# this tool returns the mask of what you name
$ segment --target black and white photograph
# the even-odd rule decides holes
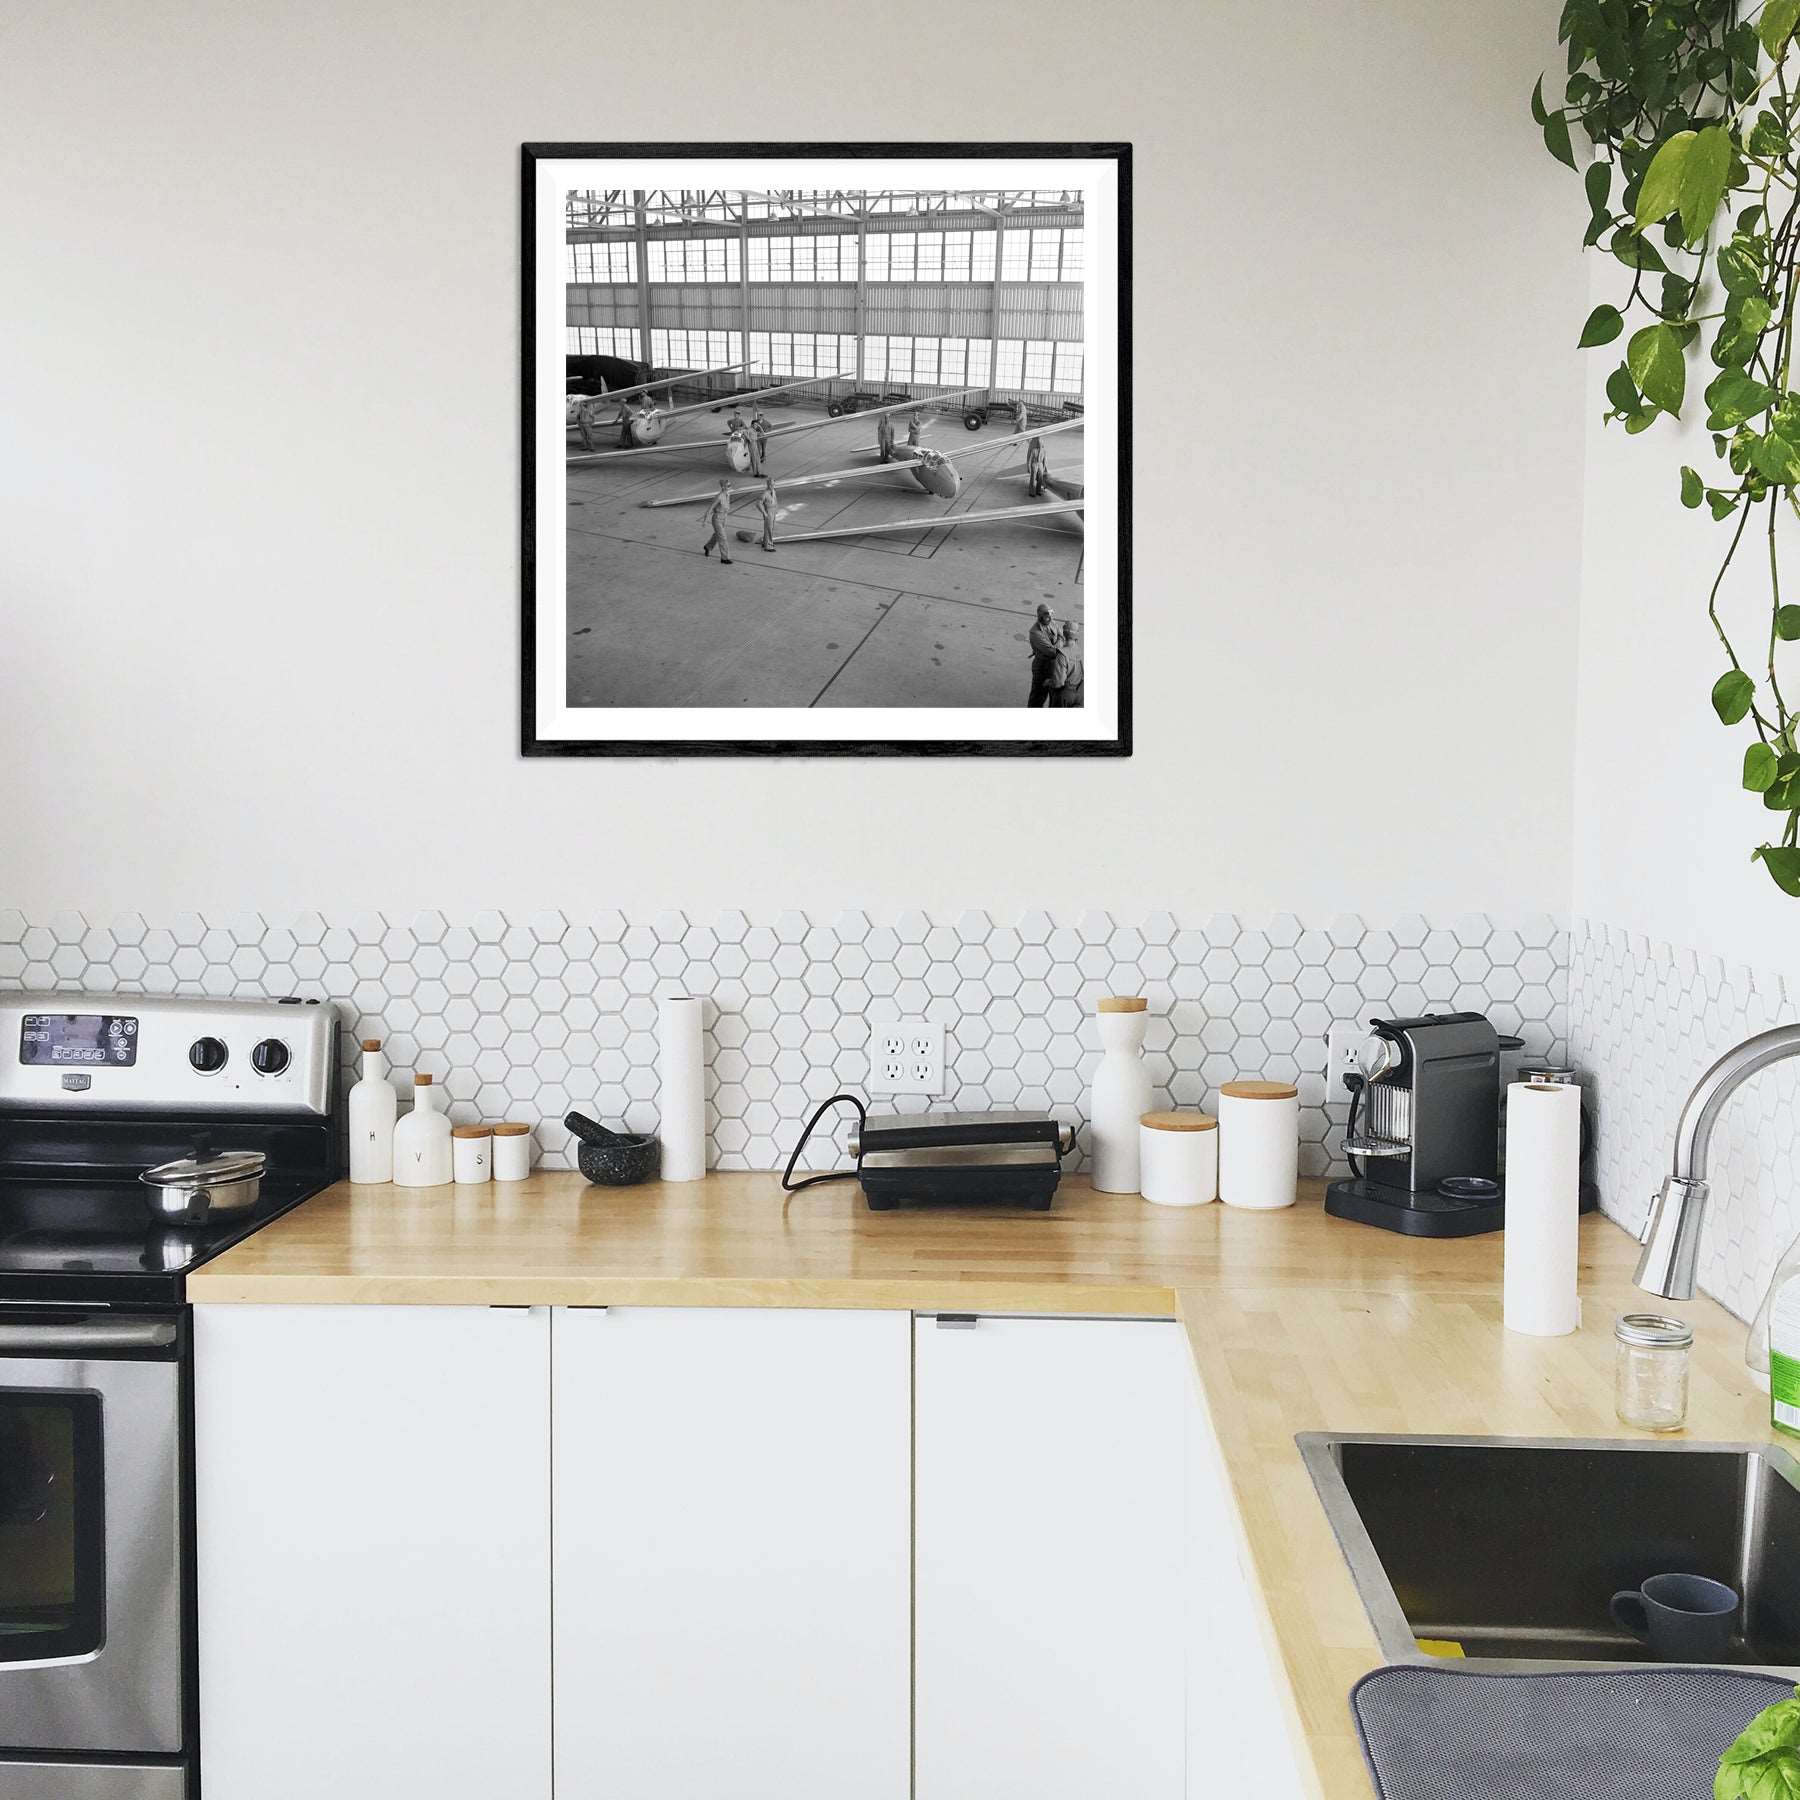
[[[1128,146],[526,146],[524,153],[524,519],[523,748],[527,754],[1130,754]]]

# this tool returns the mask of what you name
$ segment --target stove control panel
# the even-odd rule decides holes
[[[0,1110],[103,1108],[329,1116],[334,1089],[337,1015],[330,1002],[291,1000],[222,1000],[60,992],[0,994]]]

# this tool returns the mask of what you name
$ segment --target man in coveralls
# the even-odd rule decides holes
[[[910,417],[907,435],[907,447],[916,453],[922,446],[922,418],[916,413]]]
[[[777,511],[777,498],[773,478],[765,478],[765,485],[757,503],[762,523],[761,548],[765,551],[774,552],[773,532]]]
[[[883,413],[877,422],[877,436],[880,461],[884,464],[893,460],[895,441],[891,414]]]
[[[1020,431],[1026,431],[1029,426],[1029,409],[1026,401],[1022,395],[1016,402],[1016,428]]]
[[[1031,497],[1038,497],[1043,494],[1048,473],[1048,463],[1040,438],[1034,436],[1029,442],[1027,454],[1026,469],[1028,477],[1028,492]]]
[[[766,445],[772,427],[758,405],[749,421],[750,429],[755,433],[758,461],[766,461]]]
[[[704,517],[709,533],[703,548],[709,558],[714,544],[718,546],[721,565],[729,565],[732,560],[728,553],[727,525],[730,508],[730,481],[728,477],[720,479],[717,492],[708,507]]]

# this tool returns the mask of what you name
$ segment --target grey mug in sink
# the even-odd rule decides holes
[[[1736,1591],[1724,1584],[1696,1574],[1668,1573],[1648,1577],[1639,1587],[1615,1592],[1609,1607],[1616,1622],[1648,1644],[1653,1653],[1663,1660],[1708,1663],[1723,1661],[1730,1650],[1735,1616],[1741,1600]]]

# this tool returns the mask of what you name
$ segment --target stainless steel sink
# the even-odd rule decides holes
[[[1479,1667],[1515,1669],[1646,1662],[1650,1653],[1610,1618],[1610,1597],[1658,1572],[1691,1572],[1726,1582],[1744,1596],[1730,1662],[1787,1673],[1800,1667],[1800,1465],[1773,1445],[1305,1433],[1297,1441],[1387,1658],[1418,1661],[1417,1638],[1450,1640]]]

